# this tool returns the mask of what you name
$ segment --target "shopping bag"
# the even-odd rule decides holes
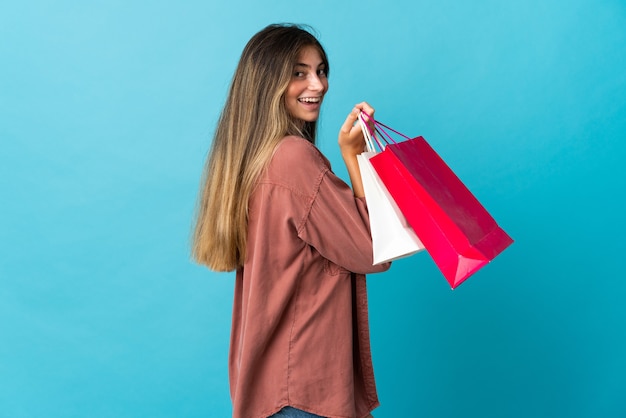
[[[370,162],[430,255],[453,289],[492,260],[513,242],[513,241],[423,137],[409,138],[377,121],[372,121],[388,142],[384,150],[371,158]],[[407,140],[395,143],[387,130],[391,130]]]
[[[425,248],[409,224],[371,165],[369,159],[377,154],[373,141],[362,119],[358,118],[366,139],[367,151],[357,156],[360,171],[370,220],[370,225],[373,247],[373,261],[374,265],[394,260],[414,254]]]

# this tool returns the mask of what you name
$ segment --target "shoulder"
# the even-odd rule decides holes
[[[323,172],[330,170],[330,164],[328,160],[315,145],[303,138],[295,136],[287,136],[281,140],[276,149],[270,163],[270,167],[275,171],[282,172],[289,175],[293,175],[297,172],[304,172],[308,173]]]
[[[303,138],[294,136],[287,136],[280,141],[276,148],[264,174],[259,180],[259,183],[266,184],[271,184],[284,187],[300,194],[309,195],[314,194],[322,179],[330,169],[330,163],[323,155],[315,145]]]

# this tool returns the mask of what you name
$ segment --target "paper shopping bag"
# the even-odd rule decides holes
[[[425,248],[411,227],[368,160],[377,152],[365,152],[357,156],[368,210],[373,247],[373,265],[379,264],[414,254]]]
[[[453,289],[493,259],[513,242],[512,240],[428,143],[421,136],[401,142],[388,144],[384,151],[369,159],[372,165],[430,255]]]

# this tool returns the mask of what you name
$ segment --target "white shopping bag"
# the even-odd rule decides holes
[[[425,248],[407,221],[369,161],[376,153],[371,135],[362,117],[358,118],[367,143],[367,151],[357,156],[360,171],[370,220],[370,227],[373,244],[373,265],[378,264],[409,256],[418,252]]]

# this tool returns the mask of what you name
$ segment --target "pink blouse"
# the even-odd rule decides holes
[[[338,418],[363,418],[378,405],[370,348],[365,274],[388,270],[389,264],[372,266],[372,247],[365,199],[355,198],[350,187],[332,172],[328,161],[314,145],[300,137],[285,137],[278,146],[266,172],[262,175],[250,199],[247,250],[245,265],[237,271],[229,359],[230,386],[234,418],[267,418],[287,405],[325,417]]]

